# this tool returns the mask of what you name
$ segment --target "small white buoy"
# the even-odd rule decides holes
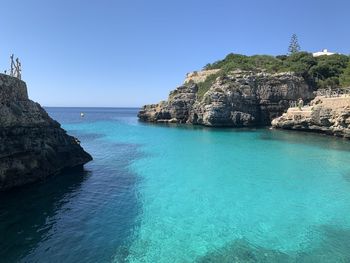
[[[81,117],[84,117],[84,113],[82,111],[80,114]]]

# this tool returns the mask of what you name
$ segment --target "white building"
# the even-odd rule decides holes
[[[321,50],[323,51],[313,53],[313,57],[317,57],[325,55],[328,55],[326,56],[337,54],[335,53],[330,52],[326,49]]]

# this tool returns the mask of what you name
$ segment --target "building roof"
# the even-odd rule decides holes
[[[324,49],[321,51],[313,53],[313,56],[316,57],[320,56],[327,55],[327,56],[337,54],[335,53],[330,52],[326,49]]]

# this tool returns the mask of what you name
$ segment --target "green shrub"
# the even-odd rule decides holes
[[[303,77],[308,83],[316,88],[323,87],[326,85],[330,85],[333,87],[350,85],[350,73],[349,62],[350,58],[347,56],[338,54],[327,56],[313,57],[312,53],[304,52],[296,52],[289,55],[272,56],[266,55],[260,55],[248,56],[232,53],[228,55],[222,60],[217,61],[211,64],[207,64],[203,69],[221,69],[221,74],[226,74],[234,70],[238,70],[263,71],[273,73],[291,71]],[[214,76],[210,77],[206,81],[200,84],[200,89],[202,96],[207,90],[213,80]]]
[[[198,89],[197,96],[199,100],[201,100],[206,92],[208,91],[213,84],[217,78],[218,77],[222,74],[222,72],[218,72],[218,73],[211,75],[208,76],[204,82],[201,82],[196,85],[198,85]]]
[[[350,62],[348,62],[347,66],[344,70],[343,72],[340,76],[340,83],[342,87],[348,87],[346,88],[350,87]]]
[[[235,70],[253,70],[251,71],[258,70],[265,70],[269,72],[277,72],[282,65],[283,64],[281,60],[272,56],[264,55],[244,56],[246,55],[235,54],[231,53],[225,57],[225,59],[215,62],[212,64],[207,64],[203,69],[221,69],[225,73]]]

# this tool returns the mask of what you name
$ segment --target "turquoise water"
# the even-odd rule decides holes
[[[350,262],[350,143],[341,139],[310,134],[262,129],[251,130],[215,129],[196,127],[156,125],[138,123],[136,116],[137,109],[107,109],[47,108],[50,115],[57,119],[69,133],[79,137],[85,149],[93,155],[94,161],[86,165],[84,171],[73,171],[45,182],[0,195],[0,232],[1,258],[6,262],[274,262]],[[85,118],[78,117],[81,111],[85,112]]]

